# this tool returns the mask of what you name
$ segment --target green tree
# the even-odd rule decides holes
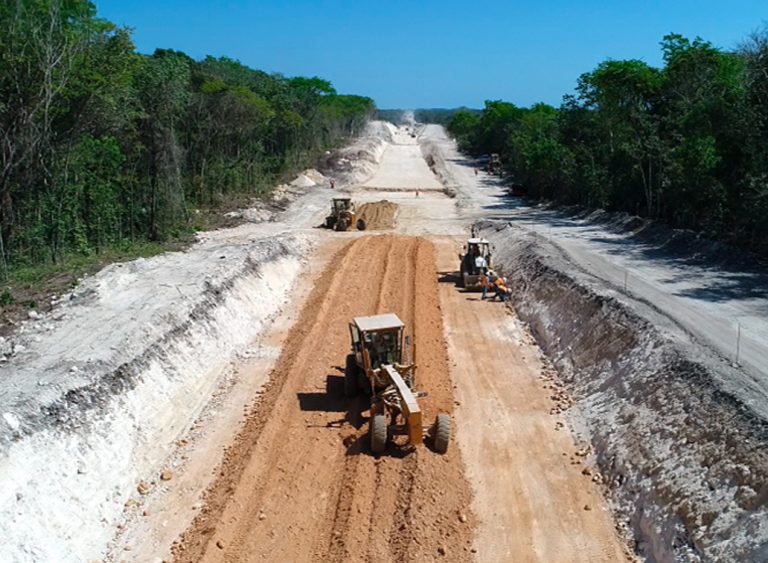
[[[144,112],[141,129],[144,144],[148,149],[146,156],[150,188],[147,200],[149,237],[154,240],[166,238],[171,227],[186,218],[187,214],[182,174],[182,149],[177,140],[177,123],[182,117],[190,96],[190,67],[193,61],[184,54],[167,50],[158,50],[150,57],[145,58],[136,77],[136,85]]]

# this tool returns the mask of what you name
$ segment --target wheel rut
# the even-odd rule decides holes
[[[452,412],[453,400],[438,299],[433,246],[422,238],[385,235],[360,237],[342,249],[331,261],[310,294],[307,305],[289,336],[265,391],[251,409],[225,457],[198,517],[173,548],[176,561],[251,561],[274,560],[307,561],[387,561],[430,560],[448,552],[452,561],[469,560],[474,519],[457,516],[467,512],[471,497],[456,447],[442,457],[423,446],[412,452],[394,445],[378,458],[371,454],[367,442],[367,406],[360,397],[350,404],[343,396],[343,365],[349,346],[347,324],[352,317],[392,311],[403,319],[418,346],[416,352],[418,386],[430,394],[422,402],[428,424],[438,411]]]

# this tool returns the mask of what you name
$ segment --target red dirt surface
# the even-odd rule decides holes
[[[475,520],[470,510],[471,494],[455,443],[443,457],[422,446],[412,451],[393,445],[379,458],[370,453],[367,436],[368,407],[363,397],[350,401],[343,396],[343,364],[349,349],[348,321],[354,316],[390,312],[398,314],[414,338],[418,388],[429,393],[420,402],[429,423],[438,412],[453,412],[454,401],[440,310],[433,244],[422,238],[396,236],[368,236],[355,239],[334,257],[314,288],[300,317],[293,328],[266,388],[251,410],[218,471],[219,477],[209,489],[200,513],[172,549],[176,561],[421,561],[442,558],[453,561],[470,561]]]

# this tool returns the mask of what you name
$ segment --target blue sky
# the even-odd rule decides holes
[[[571,93],[579,75],[606,59],[638,58],[656,66],[661,64],[659,42],[666,33],[676,32],[693,38],[697,35],[724,49],[733,49],[751,32],[768,23],[768,0],[689,0],[605,2],[595,1],[483,2],[378,0],[344,1],[340,0],[275,2],[235,0],[212,1],[192,0],[94,0],[102,17],[134,29],[134,39],[140,52],[151,53],[156,48],[174,48],[195,57],[227,55],[257,69],[288,75],[320,76],[331,81],[339,92],[372,96],[380,108],[481,107],[485,99],[502,99],[526,106],[541,100],[558,106],[564,93]]]

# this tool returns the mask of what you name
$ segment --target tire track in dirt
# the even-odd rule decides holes
[[[244,422],[243,428],[228,450],[200,514],[174,547],[176,561],[343,561],[388,561],[431,560],[444,554],[449,561],[469,561],[473,524],[471,513],[459,518],[469,504],[470,495],[456,447],[442,457],[422,447],[407,455],[395,446],[377,458],[368,453],[366,417],[360,400],[347,416],[349,405],[341,394],[344,359],[349,348],[347,324],[352,317],[391,310],[401,316],[418,342],[418,382],[430,395],[422,401],[426,422],[431,424],[437,410],[452,411],[453,400],[443,339],[432,244],[422,239],[386,235],[357,238],[334,257],[309,296],[308,303],[289,336],[266,389]]]
[[[327,561],[340,561],[344,559],[347,542],[347,535],[353,513],[353,507],[357,490],[357,484],[363,480],[360,474],[363,470],[360,463],[365,436],[361,410],[362,398],[358,397],[353,400],[350,412],[350,422],[358,432],[345,438],[345,443],[349,444],[349,449],[345,458],[342,482],[333,512],[332,525],[333,532],[327,550]],[[390,238],[383,266],[382,280],[388,280],[395,249],[393,242]],[[374,312],[378,313],[382,311],[382,301],[386,286],[383,282],[379,289]],[[380,482],[377,469],[375,483]],[[372,517],[375,512],[371,511]]]

